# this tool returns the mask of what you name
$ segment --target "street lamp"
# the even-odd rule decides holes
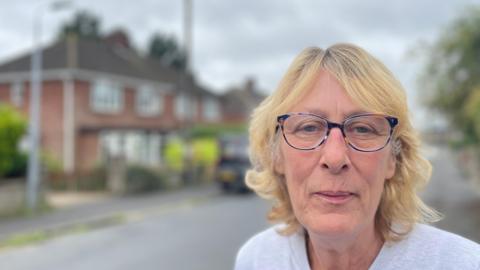
[[[31,148],[28,162],[27,183],[27,206],[29,210],[34,210],[37,208],[38,200],[38,196],[41,179],[40,168],[39,153],[41,109],[40,107],[41,103],[42,81],[42,50],[41,41],[42,21],[43,9],[46,5],[38,5],[34,11],[33,30],[33,51],[31,61],[30,102],[29,140],[30,148]],[[63,9],[71,5],[71,0],[58,0],[53,2],[47,3],[47,7],[53,11]]]

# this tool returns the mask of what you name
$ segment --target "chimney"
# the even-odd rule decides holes
[[[124,30],[119,29],[112,32],[108,35],[105,38],[106,42],[113,47],[118,47],[128,49],[131,49],[129,37],[128,36]]]
[[[244,90],[249,96],[253,96],[255,92],[255,79],[252,77],[248,77],[245,82]]]

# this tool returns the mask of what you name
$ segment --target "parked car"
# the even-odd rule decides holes
[[[251,166],[248,153],[248,139],[246,135],[242,134],[243,135],[225,135],[220,138],[220,158],[217,166],[216,175],[216,179],[223,191],[228,192],[239,192],[243,193],[249,191],[249,190],[245,182],[245,173]]]

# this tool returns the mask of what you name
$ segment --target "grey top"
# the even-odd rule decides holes
[[[409,235],[402,241],[391,244],[385,243],[369,269],[373,270],[406,269],[420,269],[424,270],[433,269],[447,269],[480,270],[480,245],[463,237],[423,224],[417,224]],[[243,246],[238,253],[234,270],[251,270],[255,269],[270,270],[305,270],[310,269],[307,256],[304,233],[299,232],[289,236],[283,236],[277,233],[278,227],[272,227],[254,236],[247,242]]]

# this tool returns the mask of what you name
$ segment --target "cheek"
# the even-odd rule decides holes
[[[316,161],[312,152],[308,151],[300,151],[292,148],[288,146],[282,146],[281,150],[281,154],[282,158],[281,165],[282,172],[289,181],[297,182],[295,183],[301,182],[308,177],[314,169],[316,165]]]
[[[386,179],[391,178],[390,171],[390,164],[388,156],[382,155],[382,153],[372,153],[370,154],[355,158],[354,166],[356,171],[359,175],[364,191],[364,192],[372,203],[376,203],[380,198],[383,191],[384,185]]]
[[[298,151],[288,146],[281,148],[281,161],[278,167],[277,171],[282,170],[282,174],[284,175],[288,192],[295,212],[297,212],[304,208],[306,203],[305,199],[306,195],[307,180],[314,169],[316,163],[311,152],[305,151]]]
[[[375,179],[382,178],[382,180],[390,178],[392,169],[392,167],[394,172],[394,161],[388,151],[383,152],[375,152],[364,154],[366,153],[359,153],[351,160],[355,160],[356,168],[363,174],[370,177],[365,178],[367,179]]]

